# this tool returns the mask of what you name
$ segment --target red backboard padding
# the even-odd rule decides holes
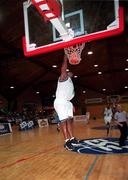
[[[58,17],[62,16],[61,15],[61,8],[62,10],[60,1],[56,0],[45,0],[38,2],[37,2],[34,0],[32,0],[33,5],[36,7],[40,14],[44,17],[45,21],[50,21],[48,20]],[[43,4],[47,4],[50,10],[48,10],[42,11],[40,7],[41,5],[45,5]],[[52,13],[55,15],[53,17],[49,18],[46,16],[48,13]]]

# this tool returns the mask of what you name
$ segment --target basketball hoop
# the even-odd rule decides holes
[[[69,60],[69,63],[73,65],[76,65],[80,63],[81,59],[81,55],[83,48],[84,50],[85,44],[86,43],[82,43],[80,44],[76,44],[76,45],[64,48],[64,51],[67,56]]]
[[[113,107],[117,106],[115,105],[118,104],[120,100],[120,96],[118,95],[112,95],[107,97],[107,101],[108,103],[112,103]]]

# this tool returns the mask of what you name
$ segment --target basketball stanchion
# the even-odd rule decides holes
[[[85,44],[86,43],[79,43],[81,44],[76,44],[76,45],[64,48],[64,52],[67,56],[69,60],[69,63],[72,65],[76,65],[80,63],[81,59],[81,55],[83,48],[84,50]]]

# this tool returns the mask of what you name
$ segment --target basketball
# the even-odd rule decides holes
[[[78,59],[69,59],[69,63],[72,65],[78,65],[80,62],[80,60]]]
[[[64,48],[64,51],[67,56],[69,60],[69,63],[72,65],[76,65],[80,63],[81,59],[81,55],[82,51],[84,48],[85,47],[85,43],[81,43],[83,44],[77,44],[74,46],[69,46],[71,47]]]

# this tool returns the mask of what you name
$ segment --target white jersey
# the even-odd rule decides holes
[[[70,101],[74,96],[74,88],[73,83],[70,77],[68,77],[68,79],[64,81],[60,81],[58,80],[57,88],[56,93],[56,99],[61,99]]]
[[[105,108],[104,115],[107,116],[112,116],[112,109],[111,108],[107,109],[109,108]]]
[[[113,116],[112,112],[112,109],[111,108],[107,109],[109,108],[105,108],[104,115],[105,124],[107,124],[109,122],[110,123],[112,119],[112,114]]]

